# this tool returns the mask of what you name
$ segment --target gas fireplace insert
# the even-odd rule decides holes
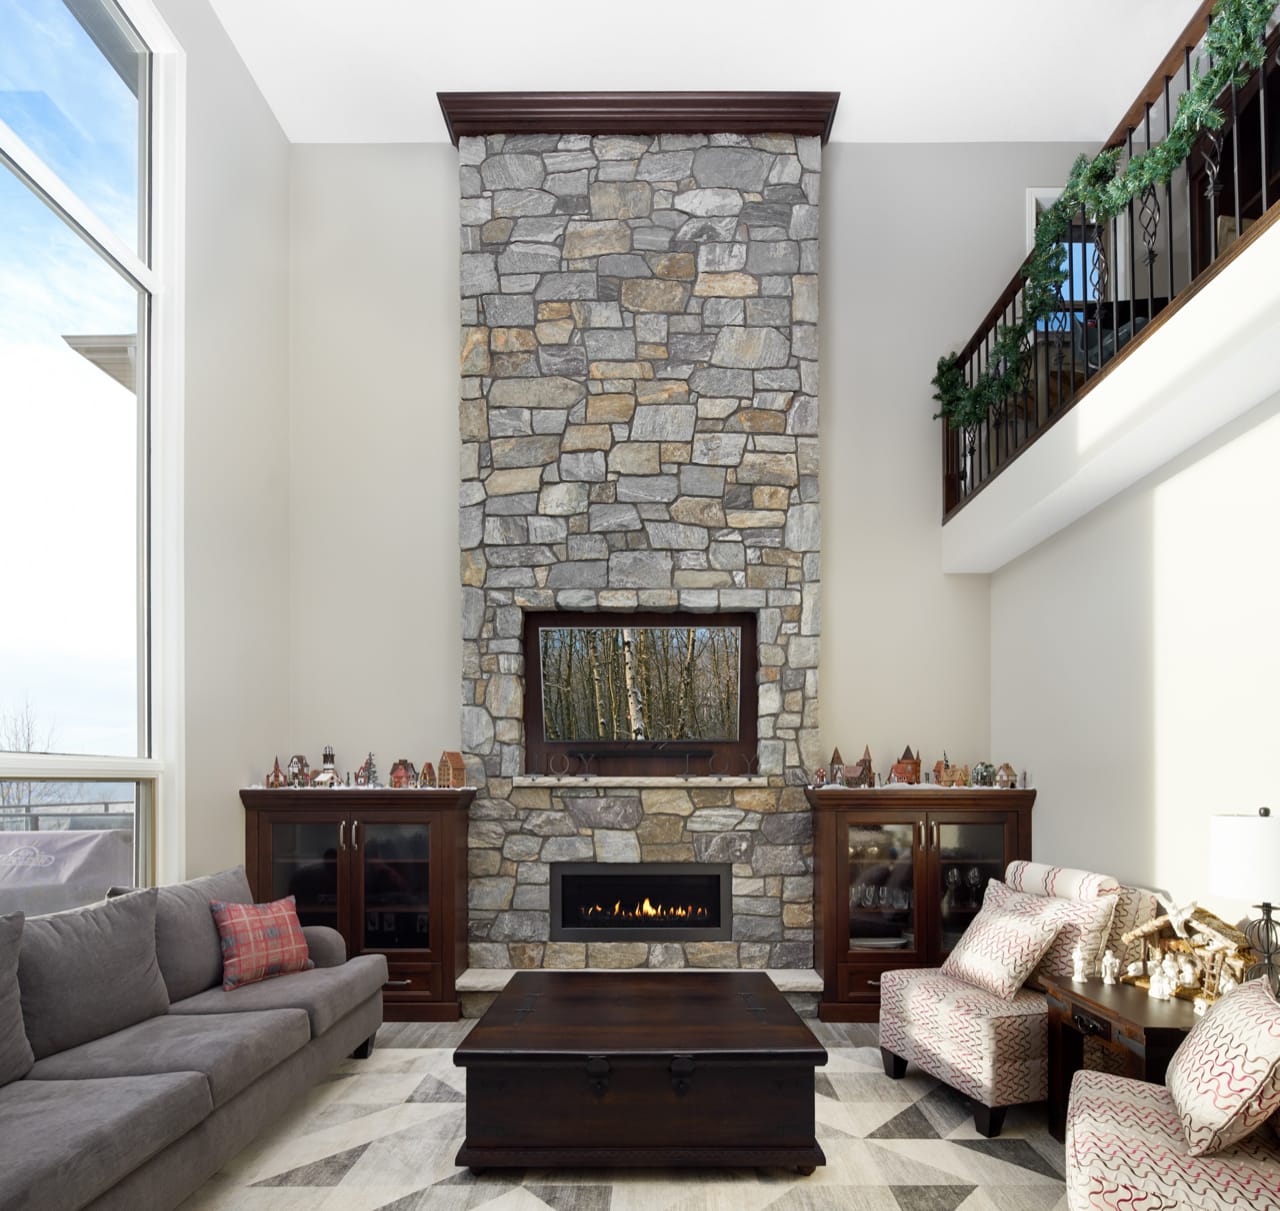
[[[551,863],[551,941],[701,941],[730,939],[732,922],[730,864],[676,863]]]

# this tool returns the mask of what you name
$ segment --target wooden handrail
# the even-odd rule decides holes
[[[1126,142],[1130,129],[1136,129],[1145,115],[1147,105],[1163,98],[1166,77],[1172,79],[1184,67],[1186,52],[1195,48],[1204,37],[1211,12],[1217,0],[1203,0],[1181,34],[1106,142],[1102,146],[1103,150],[1121,146]]]

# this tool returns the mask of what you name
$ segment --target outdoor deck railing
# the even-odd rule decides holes
[[[944,522],[1064,415],[1101,379],[1280,215],[1280,28],[1264,36],[1265,58],[1243,85],[1231,85],[1217,99],[1225,121],[1220,129],[1201,129],[1191,152],[1165,184],[1146,188],[1115,217],[1098,223],[1083,209],[1073,218],[1063,251],[1066,273],[1050,315],[1037,321],[1025,340],[1019,388],[1000,399],[981,422],[954,429],[942,419]],[[1203,4],[1102,148],[1118,150],[1121,173],[1134,155],[1163,141],[1176,119],[1179,100],[1211,61],[1203,43],[1211,20],[1212,0]],[[959,371],[968,387],[1000,367],[997,340],[1001,329],[1022,324],[1028,310],[1026,274],[1032,259],[1029,255],[956,358]]]

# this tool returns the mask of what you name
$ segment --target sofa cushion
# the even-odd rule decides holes
[[[26,1035],[37,1060],[119,1030],[167,1011],[169,1001],[156,959],[155,928],[157,898],[155,888],[80,908],[26,920],[22,935],[18,975]]]
[[[1211,1156],[1191,1155],[1172,1096],[1165,1087],[1093,1070],[1077,1071],[1071,1086],[1066,1133],[1067,1201],[1072,1211],[1186,1211],[1189,1207],[1201,1211],[1280,1211],[1280,1147],[1264,1132],[1257,1132]]]
[[[229,990],[215,988],[173,1004],[170,1014],[215,1014],[286,1008],[306,1010],[312,1037],[317,1037],[350,1012],[378,993],[388,977],[385,955],[365,955],[356,957],[340,966],[287,974],[265,981]]]
[[[1086,898],[1053,900],[1059,914],[1059,930],[1048,950],[1033,971],[1033,978],[1055,976],[1069,979],[1074,975],[1073,953],[1078,945],[1084,955],[1087,975],[1096,975],[1118,900],[1116,893]],[[1042,897],[1018,892],[996,879],[988,884],[987,899],[1003,912],[1039,914],[1044,901]]]
[[[1006,999],[1014,996],[1051,946],[1058,931],[1061,913],[1056,901],[1047,899],[1015,913],[1002,911],[995,906],[999,893],[992,893],[993,881],[988,884],[982,907],[942,965],[941,971]],[[1024,897],[1029,902],[1038,898]]]
[[[0,1138],[3,1142],[4,1164],[0,1166],[0,1206],[9,1211],[73,1211],[84,1206],[197,1125],[213,1110],[207,1083],[198,1073],[186,1072],[160,1075],[60,1081],[19,1081],[0,1089]]]
[[[211,901],[212,913],[219,932],[223,959],[222,988],[228,990],[284,974],[308,970],[314,967],[297,913],[295,896],[289,895],[283,899],[263,904],[233,904]]]
[[[1266,979],[1246,982],[1215,1003],[1181,1043],[1169,1064],[1165,1082],[1181,1119],[1190,1155],[1197,1156],[1224,1149],[1252,1132],[1280,1106],[1280,1007]]]
[[[1144,889],[1125,885],[1108,875],[1016,859],[1006,868],[1005,881],[1013,890],[1064,899],[1083,899],[1115,894],[1117,901],[1108,935],[1101,950],[1110,948],[1123,964],[1142,957],[1142,940],[1125,943],[1121,940],[1124,934],[1154,918],[1159,913],[1159,904],[1154,894]]]
[[[17,972],[24,918],[22,912],[0,916],[0,1087],[24,1076],[35,1061],[24,1027]]]
[[[82,1077],[98,1078],[180,1072],[199,1072],[207,1079],[214,1106],[220,1106],[260,1076],[306,1045],[310,1038],[308,1018],[302,1010],[282,1009],[266,1012],[194,1016],[166,1015],[152,1018],[108,1036],[39,1060],[29,1073],[27,1080],[66,1080]]]
[[[156,947],[157,959],[171,1001],[177,1001],[213,987],[221,982],[223,971],[219,934],[210,912],[210,902],[253,903],[253,897],[243,865],[218,873],[159,888],[156,918]],[[123,889],[112,888],[108,895],[119,894]]]

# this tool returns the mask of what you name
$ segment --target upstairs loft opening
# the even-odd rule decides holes
[[[543,775],[654,776],[746,776],[757,772],[757,671],[756,618],[752,613],[687,613],[547,612],[526,614],[524,630],[526,773]]]

